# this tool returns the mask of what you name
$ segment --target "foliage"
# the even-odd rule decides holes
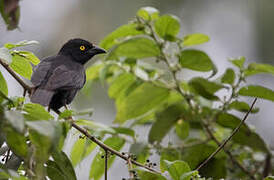
[[[25,98],[19,97],[8,97],[8,90],[5,78],[0,74],[0,155],[6,154],[5,162],[0,167],[0,178],[27,179],[42,179],[46,176],[50,179],[77,179],[73,168],[96,149],[96,144],[88,139],[80,136],[72,148],[71,152],[68,157],[62,150],[64,142],[71,127],[68,121],[63,120],[73,115],[76,120],[76,124],[83,127],[91,134],[103,140],[106,145],[118,151],[122,149],[126,144],[130,144],[129,154],[135,157],[138,162],[144,163],[152,152],[156,152],[159,157],[159,165],[162,172],[168,172],[161,175],[135,167],[129,170],[135,172],[134,179],[164,180],[168,179],[181,180],[213,178],[224,178],[233,179],[245,178],[262,179],[268,166],[263,169],[262,165],[270,154],[269,148],[260,136],[246,124],[242,125],[239,131],[231,140],[225,150],[216,155],[204,166],[197,172],[196,168],[215,151],[218,146],[239,124],[244,113],[248,112],[250,107],[243,97],[256,97],[267,100],[274,101],[274,91],[266,87],[247,84],[247,77],[262,73],[273,75],[274,67],[270,65],[253,63],[246,65],[244,57],[231,59],[232,67],[227,68],[221,77],[216,76],[217,68],[208,54],[192,47],[209,41],[209,36],[202,34],[191,34],[180,37],[180,20],[172,15],[160,15],[159,11],[151,7],[146,7],[139,10],[133,21],[120,27],[105,37],[101,42],[100,46],[108,50],[108,54],[97,63],[86,70],[87,78],[87,83],[99,81],[108,83],[108,94],[110,98],[114,99],[117,112],[113,122],[118,124],[113,128],[88,119],[80,119],[77,112],[72,110],[61,113],[59,118],[55,118],[41,106],[36,104],[25,103]],[[0,58],[21,76],[30,79],[32,72],[32,65],[39,64],[39,59],[31,52],[17,50],[15,48],[37,43],[34,41],[24,41],[15,44],[9,43],[0,49]],[[89,179],[100,179],[104,173],[105,159],[104,149],[100,149],[95,156],[90,166]],[[151,126],[147,141],[139,141],[135,127]],[[189,80],[178,77],[178,73],[183,73],[185,68],[202,74]],[[108,159],[108,168],[110,168],[117,156],[111,155]],[[178,140],[174,142],[165,138],[170,134],[177,136]],[[11,149],[13,158],[9,158],[6,145]],[[256,113],[260,110],[256,108],[251,113]],[[220,95],[220,91],[224,92],[224,96]],[[256,158],[258,153],[262,158]],[[147,160],[148,166],[152,165]]]

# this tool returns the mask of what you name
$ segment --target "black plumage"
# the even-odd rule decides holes
[[[34,86],[33,91],[30,98],[31,102],[40,104],[44,106],[49,106],[49,108],[56,111],[63,106],[70,104],[79,90],[84,86],[86,78],[85,73],[84,67],[83,65],[96,54],[106,53],[106,51],[92,44],[85,40],[81,39],[73,39],[65,43],[59,52],[56,56],[52,56],[44,59],[35,67],[31,80]]]

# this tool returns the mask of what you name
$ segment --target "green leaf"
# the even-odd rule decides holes
[[[217,147],[206,144],[198,144],[200,145],[195,145],[184,149],[182,152],[183,153],[181,159],[188,163],[191,169],[194,169],[207,158],[217,149],[215,148]]]
[[[107,126],[101,123],[95,122],[91,120],[78,119],[76,122],[77,125],[81,125],[86,127],[87,129],[97,132],[107,133],[114,134],[116,133],[115,130],[110,127]]]
[[[0,50],[0,59],[4,60],[7,64],[11,63],[12,61],[12,57],[8,49],[4,47],[1,47]]]
[[[0,12],[4,21],[7,26],[7,30],[12,30],[18,27],[19,20],[20,14],[20,10],[19,1],[10,1],[0,0]]]
[[[179,159],[180,155],[177,149],[173,148],[165,148],[161,151],[160,164],[160,168],[162,172],[166,171],[167,169],[166,165],[164,161],[168,160],[169,161],[175,161]]]
[[[104,38],[101,42],[99,46],[107,50],[111,48],[113,46],[121,42],[123,39],[138,35],[143,34],[143,32],[138,30],[138,26],[135,24],[127,24],[122,26],[121,26],[111,33]]]
[[[148,21],[150,20],[154,20],[158,18],[159,16],[159,11],[153,7],[144,7],[140,9],[139,9],[137,13],[137,16],[142,18],[143,19]]]
[[[268,100],[274,101],[274,91],[271,91],[273,90],[260,86],[254,85],[250,85],[248,86],[242,87],[239,91],[239,95],[246,96],[256,97]]]
[[[86,78],[87,82],[89,80],[94,80],[98,78],[99,77],[99,73],[104,66],[103,64],[95,64],[97,65],[93,65],[87,68],[86,71]]]
[[[185,46],[190,46],[202,44],[208,42],[210,39],[207,35],[199,33],[194,33],[196,34],[191,34],[184,36],[182,45]]]
[[[21,158],[26,158],[28,154],[28,146],[26,142],[27,140],[23,134],[17,132],[13,129],[9,127],[5,127],[6,139],[7,145],[8,143],[9,148],[11,148],[12,152],[16,154],[18,156],[23,157]]]
[[[266,73],[274,75],[274,66],[273,66],[269,64],[264,64],[252,63],[248,65],[247,69],[244,70],[244,74],[245,76],[249,76],[261,73]]]
[[[6,97],[8,94],[8,88],[6,82],[6,81],[3,76],[1,72],[0,73],[0,90]],[[0,97],[0,103],[4,100],[2,99],[4,98]]]
[[[200,174],[199,173],[198,171],[191,171],[186,173],[185,173],[181,175],[180,180],[187,180],[192,179],[193,175],[194,177]]]
[[[65,174],[62,172],[61,171],[56,162],[54,161],[49,160],[46,164],[47,164],[46,168],[47,172],[47,175],[50,179],[55,180],[53,179],[63,180],[67,180],[66,174]]]
[[[38,104],[35,104],[29,103],[24,105],[23,110],[27,113],[23,115],[25,116],[24,117],[29,120],[33,121],[40,120],[48,120],[53,119],[53,116],[50,115],[49,112],[46,111],[44,107]]]
[[[157,87],[153,85],[150,83],[143,83],[131,92],[130,93],[126,98],[121,98],[116,101],[117,114],[116,117],[115,122],[119,123],[123,123],[127,120],[143,115],[148,112],[153,110],[160,105],[165,101],[169,94],[169,90],[164,88]]]
[[[232,140],[236,143],[243,145],[248,146],[254,150],[257,151],[269,152],[266,145],[261,137],[257,134],[251,130],[249,128],[246,124],[243,124],[240,128],[240,129],[232,138]],[[217,121],[216,122],[220,125],[227,128],[234,129],[238,126],[241,121],[239,118],[231,114],[226,113],[222,113],[217,117]]]
[[[70,156],[73,166],[75,166],[79,163],[86,157],[95,149],[96,145],[96,144],[92,142],[88,139],[84,138],[79,138],[74,144],[72,148]]]
[[[117,132],[115,133],[127,135],[132,137],[135,138],[135,131],[132,129],[124,127],[112,127],[112,129],[113,129]]]
[[[103,149],[100,149],[100,152],[97,153],[91,165],[90,172],[90,176],[89,174],[90,179],[99,180],[104,173],[104,168],[101,167],[105,167],[105,159],[101,157],[103,156],[101,155],[105,155],[105,153]],[[104,141],[104,143],[117,151],[121,151],[119,150],[124,146],[125,142],[125,140],[118,137],[110,137]],[[117,156],[112,156],[108,158],[108,169],[110,168],[114,161],[116,157]]]
[[[178,121],[177,122],[175,128],[176,133],[180,139],[184,140],[185,139],[188,137],[189,133],[190,126],[188,122],[186,122],[181,119]]]
[[[108,90],[108,94],[110,98],[117,98],[123,94],[124,94],[131,85],[136,81],[136,77],[133,75],[129,73],[123,73],[114,79],[114,80],[111,84]]]
[[[230,59],[230,62],[234,65],[240,69],[243,69],[245,61],[246,60],[245,57],[241,57],[234,59]]]
[[[24,120],[22,114],[16,111],[6,111],[5,114],[7,120],[10,124],[17,132],[22,133],[23,133],[24,127]]]
[[[138,171],[138,175],[141,180],[167,180],[164,176],[157,174],[147,171]]]
[[[218,100],[218,97],[214,95],[217,91],[223,88],[223,86],[214,82],[209,81],[206,79],[200,77],[196,77],[196,78],[191,79],[189,83],[190,87],[192,87],[195,92],[205,98],[211,100]]]
[[[132,144],[130,147],[130,148],[129,152],[134,155],[137,159],[137,161],[141,163],[145,163],[150,154],[149,153],[149,148],[147,144],[140,142],[139,142]]]
[[[27,121],[26,123],[30,129],[37,131],[39,134],[47,137],[50,138],[51,141],[54,142],[53,144],[60,142],[58,141],[61,135],[62,131],[61,124],[59,122],[53,121],[47,121],[43,120],[41,121]]]
[[[23,56],[23,57],[34,65],[36,65],[40,63],[40,61],[38,57],[31,52],[27,51],[14,51],[15,53],[21,56]]]
[[[156,43],[151,39],[146,37],[135,37],[124,41],[119,44],[117,44],[112,50],[111,49],[106,59],[116,59],[120,57],[124,57],[129,58],[139,59],[151,57],[156,57],[160,55],[160,50]]]
[[[204,166],[199,170],[199,172],[202,177],[206,177],[215,179],[219,179],[226,178],[227,170],[226,164],[227,164],[226,158],[213,158]],[[214,171],[211,170],[214,169]]]
[[[168,15],[163,15],[155,21],[154,25],[156,33],[162,38],[169,41],[173,41],[176,40],[176,35],[179,33],[180,29],[180,22],[178,18],[174,16]]]
[[[229,68],[225,71],[225,72],[221,79],[221,82],[224,83],[233,85],[235,78],[235,73],[233,69]]]
[[[149,142],[151,143],[156,142],[154,141],[160,142],[175,124],[177,122],[185,108],[182,104],[175,104],[168,107],[168,108],[156,114],[156,120],[154,124],[152,126],[149,133]]]
[[[21,41],[15,44],[11,43],[7,43],[3,46],[8,49],[12,49],[18,47],[31,45],[35,44],[39,44],[39,42],[34,40],[29,41],[25,40]]]
[[[241,112],[248,112],[250,108],[250,106],[245,102],[237,101],[233,101],[230,105],[229,103],[229,108],[232,109],[234,109]],[[253,108],[251,111],[251,113],[256,113],[260,110],[257,108]]]
[[[180,55],[179,60],[180,63],[183,68],[187,68],[192,70],[204,72],[212,71],[216,71],[216,68],[209,56],[204,52],[199,50],[189,49],[187,50],[183,50]]]
[[[16,54],[12,56],[12,63],[10,65],[11,68],[20,75],[28,79],[30,79],[32,74],[32,67],[30,63],[29,63],[27,59],[19,55],[16,55]]]
[[[69,180],[75,180],[77,179],[76,176],[75,172],[70,160],[69,159],[66,154],[62,151],[61,152],[57,152],[53,153],[53,157],[54,161],[56,164],[58,168],[63,175],[65,175],[66,179]]]
[[[167,170],[173,179],[174,180],[180,180],[180,178],[182,175],[183,174],[191,171],[191,170],[187,163],[183,161],[179,161],[179,160],[171,162],[166,160],[164,160],[165,165]],[[191,178],[187,179],[190,180],[190,179]]]
[[[265,178],[263,179],[265,180],[274,180],[274,176],[269,176]]]

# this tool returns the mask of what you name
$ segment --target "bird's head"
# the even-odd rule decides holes
[[[59,54],[71,56],[75,61],[80,63],[83,64],[84,64],[90,59],[94,56],[98,54],[106,53],[107,52],[103,49],[97,46],[96,46],[89,42],[85,40],[81,39],[72,39],[65,43],[59,52]]]

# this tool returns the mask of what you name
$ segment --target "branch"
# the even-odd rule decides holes
[[[108,164],[108,150],[105,149],[105,180],[107,180],[107,176]]]
[[[217,148],[215,152],[214,152],[201,164],[200,165],[196,170],[198,171],[212,159],[217,153],[223,149],[229,156],[234,163],[246,173],[253,179],[255,179],[255,177],[246,169],[234,158],[230,151],[229,151],[225,149],[225,145],[229,142],[234,135],[238,132],[240,128],[244,123],[248,116],[252,110],[257,100],[257,98],[255,98],[249,110],[245,115],[241,122],[239,124],[233,131],[231,134],[222,144],[218,141],[209,128],[208,125],[204,125],[206,130],[209,135],[215,142],[219,147]]]
[[[72,127],[73,127],[83,134],[92,141],[98,145],[106,151],[110,152],[123,159],[126,161],[128,161],[128,157],[126,155],[122,155],[119,151],[117,151],[106,145],[102,142],[90,134],[89,134],[87,130],[81,127],[74,123],[74,121],[72,117],[67,118],[69,119]],[[11,69],[7,63],[6,63],[1,59],[0,58],[0,63],[15,79],[23,88],[23,89],[29,93],[31,93],[32,87],[28,86],[15,72]],[[132,160],[130,160],[132,164],[136,164],[135,165],[146,169],[152,172],[159,174],[161,174],[161,173],[154,169],[144,165],[136,161]],[[55,112],[58,113],[60,112]]]

